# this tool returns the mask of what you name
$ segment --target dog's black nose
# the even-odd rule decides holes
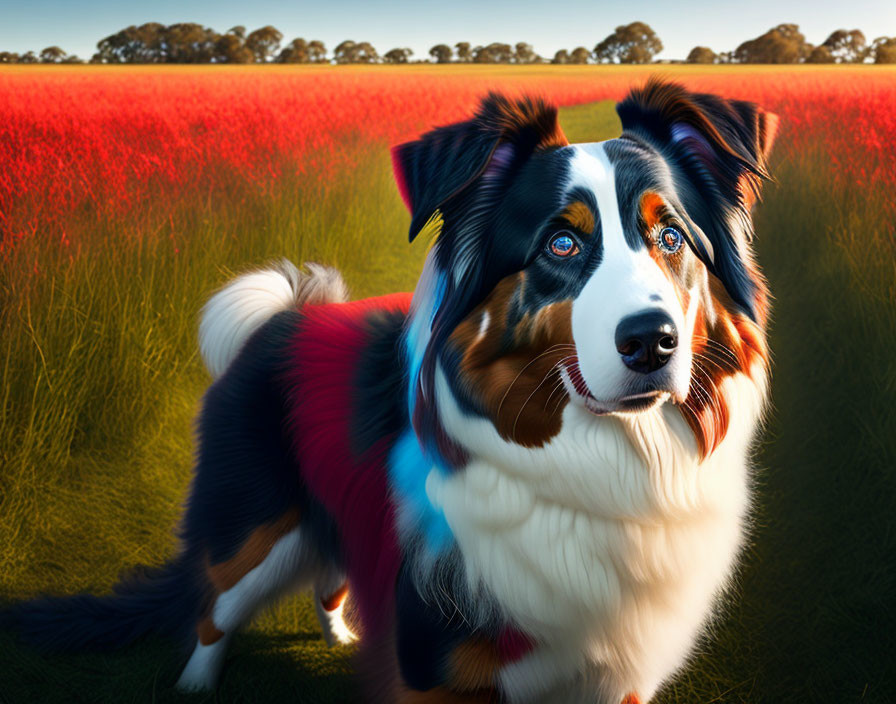
[[[625,365],[635,372],[646,374],[658,370],[668,362],[677,347],[677,333],[673,320],[663,311],[656,309],[635,314],[624,318],[617,327],[615,335],[615,343]]]

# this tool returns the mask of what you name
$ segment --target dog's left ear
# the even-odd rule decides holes
[[[692,93],[680,85],[651,78],[643,88],[633,90],[625,100],[616,106],[625,132],[639,134],[658,146],[661,151],[679,161],[685,169],[691,167],[690,176],[708,188],[715,188],[721,196],[750,210],[760,194],[761,180],[769,178],[768,160],[777,130],[778,117],[749,102],[725,99],[715,95]]]
[[[755,320],[757,288],[750,269],[749,244],[753,235],[751,212],[760,195],[762,181],[769,178],[768,161],[779,118],[752,103],[725,99],[714,95],[691,93],[678,84],[652,79],[642,88],[633,90],[616,108],[623,124],[623,134],[646,141],[658,150],[669,165],[676,185],[694,222],[700,229],[692,241],[694,251],[712,273],[720,279],[734,302]]]
[[[480,185],[499,189],[502,181],[537,150],[569,144],[558,124],[556,107],[532,98],[513,100],[492,92],[482,102],[478,111],[471,120],[434,129],[418,140],[395,146],[392,151],[394,173],[401,194],[412,215],[409,239],[414,239],[437,209],[444,211],[447,204]]]

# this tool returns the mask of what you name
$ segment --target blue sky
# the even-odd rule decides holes
[[[370,0],[329,0],[281,2],[270,0],[179,0],[22,0],[18,2],[0,0],[0,50],[23,52],[55,45],[89,59],[98,40],[125,26],[150,21],[166,23],[196,21],[222,32],[239,23],[250,30],[271,23],[283,32],[286,42],[297,36],[324,40],[329,50],[345,38],[371,41],[381,53],[399,45],[413,48],[416,57],[425,57],[433,43],[467,41],[474,45],[498,41],[510,43],[527,40],[543,56],[552,56],[557,49],[583,45],[590,49],[618,25],[636,20],[646,21],[654,28],[666,47],[661,58],[683,58],[695,44],[706,45],[717,51],[728,50],[782,22],[798,23],[809,41],[820,44],[834,28],[861,29],[870,40],[880,35],[896,36],[896,0],[875,0],[829,3],[817,0],[754,0],[744,3],[719,0],[629,1],[566,0],[562,2],[493,0],[397,0],[389,3]]]

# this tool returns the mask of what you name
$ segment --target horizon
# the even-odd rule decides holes
[[[729,51],[781,23],[795,23],[811,44],[821,44],[835,29],[862,30],[870,44],[877,36],[896,36],[896,3],[870,0],[842,8],[822,8],[807,0],[787,3],[786,8],[770,0],[757,0],[747,13],[703,0],[690,0],[673,8],[655,0],[642,3],[636,8],[617,0],[603,7],[581,0],[572,0],[564,5],[565,14],[545,12],[542,5],[496,0],[485,7],[470,0],[458,0],[450,6],[422,1],[398,0],[385,6],[354,0],[338,0],[324,5],[286,7],[272,0],[259,0],[249,8],[230,0],[192,2],[189,12],[172,0],[128,3],[125,8],[113,0],[93,0],[75,6],[64,0],[34,0],[26,4],[0,0],[5,29],[0,35],[0,51],[39,53],[45,47],[56,46],[87,61],[94,54],[98,41],[130,25],[158,22],[168,25],[180,22],[196,22],[222,33],[239,24],[249,31],[270,24],[283,33],[283,46],[296,37],[323,40],[329,53],[343,40],[369,41],[381,55],[395,47],[410,47],[413,51],[412,60],[429,59],[429,48],[442,42],[451,46],[463,40],[475,45],[528,42],[540,56],[550,59],[557,50],[583,46],[590,51],[619,25],[641,20],[651,26],[665,46],[656,59],[683,60],[694,46],[707,46],[716,52]],[[700,30],[694,28],[693,16],[699,16]],[[587,25],[595,28],[585,31],[580,28]]]

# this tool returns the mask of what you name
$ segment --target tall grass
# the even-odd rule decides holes
[[[40,592],[61,593],[109,589],[121,571],[137,563],[157,564],[174,550],[173,533],[191,474],[192,420],[208,378],[196,354],[197,313],[210,292],[237,272],[280,257],[339,266],[356,297],[412,287],[421,266],[424,243],[410,248],[406,239],[407,215],[391,180],[387,144],[345,143],[331,150],[358,165],[325,182],[285,177],[276,193],[256,193],[235,180],[226,191],[204,203],[158,199],[133,222],[98,222],[67,248],[28,238],[0,256],[0,421],[0,599],[9,600]],[[1,640],[0,701],[66,701],[72,694],[67,681],[90,686],[89,700],[117,701],[132,691],[149,692],[160,667],[167,667],[172,653],[144,648],[145,661],[130,654],[120,661],[131,674],[97,677],[98,662],[117,668],[110,658],[59,658],[54,666],[58,679],[47,681],[43,661],[12,646]],[[272,689],[235,677],[234,692],[284,694],[302,680],[284,655],[299,649],[314,684],[327,692],[328,671],[344,676],[329,689],[346,692],[347,648],[328,652],[320,643],[308,603],[292,601],[264,620],[265,640],[255,639],[251,657],[283,673]],[[276,651],[269,661],[254,650]]]
[[[67,553],[64,587],[99,587],[95,554],[88,556],[65,541],[83,541],[83,517],[73,514],[76,505],[85,511],[109,503],[102,519],[92,525],[93,539],[110,565],[160,558],[171,542],[163,537],[175,517],[189,471],[190,421],[207,378],[196,356],[197,311],[210,292],[235,272],[277,257],[327,262],[341,267],[356,296],[410,287],[420,266],[420,247],[409,249],[401,234],[407,220],[391,179],[386,145],[345,144],[340,149],[360,166],[325,182],[286,178],[274,197],[240,190],[236,183],[222,196],[197,205],[194,199],[172,207],[169,199],[156,200],[158,211],[143,211],[137,221],[93,222],[94,230],[80,233],[75,246],[48,245],[39,238],[23,240],[0,258],[2,347],[0,448],[4,469],[0,481],[4,520],[0,532],[0,558],[4,567],[3,587],[59,589],[59,575],[45,568]],[[148,541],[146,515],[160,525]],[[115,576],[111,568],[99,581],[103,585]]]
[[[140,562],[157,563],[174,549],[172,534],[190,475],[193,417],[208,379],[196,355],[196,316],[208,293],[234,273],[276,257],[326,262],[342,269],[356,297],[412,288],[427,243],[406,243],[407,216],[391,181],[386,143],[346,139],[332,148],[343,165],[324,180],[285,174],[267,188],[229,175],[205,199],[179,198],[165,186],[123,217],[78,216],[92,225],[65,244],[25,238],[0,254],[0,598],[13,599],[44,591],[107,590],[121,570]],[[665,702],[889,702],[896,692],[892,658],[896,488],[893,395],[896,385],[896,280],[892,204],[885,184],[853,184],[832,166],[825,149],[788,150],[786,129],[774,165],[777,178],[757,212],[758,252],[776,297],[772,335],[774,408],[760,446],[756,525],[733,595],[692,664],[659,698]],[[353,698],[347,648],[327,651],[320,642],[309,603],[300,598],[267,613],[236,644],[216,700],[345,702]],[[0,636],[0,701],[178,701],[171,688],[178,666],[165,645],[152,641],[117,654],[43,657],[17,645],[6,633]],[[619,128],[610,103],[564,109],[560,118],[572,142],[612,138]]]

